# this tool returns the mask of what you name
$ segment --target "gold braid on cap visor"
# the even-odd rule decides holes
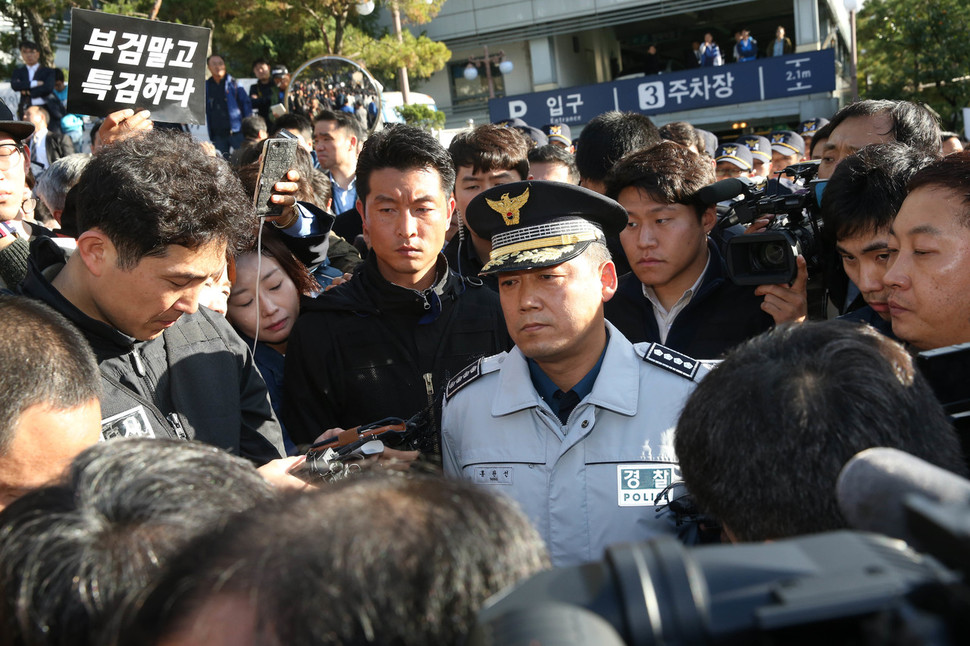
[[[586,232],[561,235],[529,240],[497,248],[493,248],[490,254],[490,265],[501,257],[517,253],[549,247],[555,247],[573,245],[581,242],[598,240],[603,237],[601,233],[590,231]]]

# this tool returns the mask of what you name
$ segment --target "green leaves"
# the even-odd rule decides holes
[[[970,48],[965,47],[966,25],[970,23],[970,5],[963,0],[869,0],[859,15],[859,90],[867,98],[905,99],[927,103],[941,115],[945,129],[957,130],[962,117],[961,108],[970,105]]]

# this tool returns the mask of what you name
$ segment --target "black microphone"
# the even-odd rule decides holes
[[[880,533],[903,540],[916,547],[922,547],[906,522],[907,514],[904,499],[910,494],[917,494],[936,503],[964,505],[970,504],[970,481],[907,453],[891,448],[880,447],[868,449],[857,454],[843,467],[836,485],[839,506],[850,527]]]
[[[754,183],[749,180],[745,181],[740,178],[728,178],[706,186],[697,191],[697,196],[698,200],[705,204],[711,205],[731,199],[745,192],[746,188]]]

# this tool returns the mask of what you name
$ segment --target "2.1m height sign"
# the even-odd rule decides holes
[[[698,68],[671,73],[488,100],[491,122],[518,117],[531,124],[562,123],[583,125],[599,114],[612,110],[637,112],[650,115],[833,91],[835,87],[834,49],[767,58],[715,67]]]

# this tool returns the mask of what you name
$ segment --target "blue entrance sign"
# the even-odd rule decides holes
[[[716,67],[707,67],[672,73],[493,99],[488,101],[491,122],[518,117],[531,124],[559,123],[584,124],[599,114],[613,110],[638,112],[649,115],[750,102],[823,92],[832,92],[835,88],[834,50],[825,50],[768,58]]]

